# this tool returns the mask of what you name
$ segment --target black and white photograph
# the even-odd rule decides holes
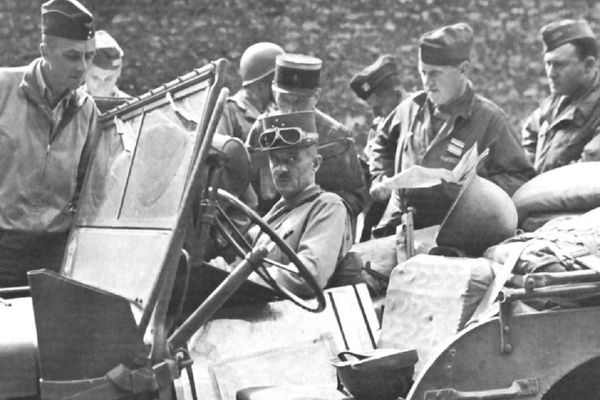
[[[585,0],[0,0],[0,400],[600,400],[600,1]]]

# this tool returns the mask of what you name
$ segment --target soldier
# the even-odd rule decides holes
[[[334,119],[316,108],[320,93],[319,81],[322,61],[314,57],[296,54],[283,54],[276,57],[276,66],[275,77],[272,85],[277,109],[263,114],[254,124],[246,141],[250,148],[258,149],[258,139],[263,130],[260,119],[276,113],[286,113],[302,111],[315,111],[317,131],[319,135],[319,145],[341,138],[352,137],[351,132],[340,123]],[[268,210],[276,199],[277,194],[274,189],[268,168],[265,163],[255,157],[253,162],[257,162],[260,176],[260,182],[255,182],[259,196],[259,212]],[[341,196],[347,205],[353,220],[363,210],[367,196],[365,187],[334,191]]]
[[[472,28],[463,22],[425,33],[419,40],[419,68],[424,90],[408,97],[379,125],[371,154],[370,167],[375,182],[380,182],[395,173],[403,171],[415,165],[426,167],[451,169],[456,166],[464,152],[476,144],[479,152],[489,149],[489,154],[479,167],[478,174],[490,180],[511,194],[535,173],[525,155],[518,136],[511,127],[507,117],[501,109],[489,100],[475,93],[468,78],[470,53],[473,37]],[[402,199],[415,208],[415,228],[424,227],[440,223],[450,204],[451,196],[439,187],[409,191]],[[380,234],[391,234],[400,220],[400,192],[394,191],[380,225]],[[371,191],[374,198],[385,198],[391,191],[382,185]]]
[[[599,159],[597,140],[590,142],[600,131],[600,82],[596,65],[597,53],[596,39],[587,21],[564,20],[546,25],[540,30],[544,47],[544,59],[545,69],[549,82],[551,94],[528,119],[522,131],[524,147],[538,173],[550,170],[574,162],[582,160]]]
[[[297,254],[299,258],[315,278],[321,289],[336,280],[333,274],[349,277],[345,272],[336,271],[336,267],[343,268],[342,261],[352,245],[353,234],[349,214],[341,198],[336,194],[324,191],[315,183],[315,175],[321,164],[322,159],[317,150],[319,136],[316,131],[315,113],[311,111],[267,116],[261,119],[262,131],[258,139],[259,147],[267,153],[275,187],[281,198],[263,218]],[[310,289],[295,275],[278,268],[271,268],[270,273],[276,281],[300,296],[311,296]],[[276,249],[269,254],[269,258],[282,263],[290,262],[284,254]],[[268,238],[263,234],[258,243],[263,244]]]
[[[124,52],[113,37],[103,30],[98,30],[95,35],[95,40],[96,52],[87,72],[85,78],[84,90],[94,97],[114,97],[125,98],[130,96],[119,89],[116,84],[121,74]]]
[[[245,141],[252,125],[260,114],[264,113],[273,101],[273,95],[271,85],[275,69],[275,57],[284,52],[282,48],[274,43],[261,42],[252,45],[245,50],[240,60],[240,72],[242,79],[242,88],[232,96],[227,99],[216,133],[233,136]]]
[[[97,112],[93,99],[81,89],[86,71],[94,55],[93,15],[76,0],[49,0],[41,6],[42,22],[41,57],[26,66],[0,69],[0,286],[26,285],[26,271],[35,268],[47,268],[57,271],[60,267],[69,230],[72,226],[74,209],[85,170],[96,139]]]
[[[365,176],[370,180],[368,163],[371,146],[374,140],[377,126],[400,102],[403,96],[403,90],[400,85],[396,63],[391,55],[386,54],[380,57],[372,64],[353,76],[350,82],[350,87],[358,97],[367,102],[373,112],[374,118],[371,125],[361,160],[361,164],[365,170]],[[372,228],[378,223],[384,212],[388,199],[383,199],[371,202],[365,212],[363,226],[359,241],[365,241],[370,238]]]
[[[357,96],[366,102],[371,108],[374,118],[372,122],[364,152],[367,161],[370,145],[374,138],[377,126],[400,102],[403,96],[403,89],[400,84],[396,63],[391,55],[387,54],[381,56],[373,63],[352,77],[350,83],[350,87]]]

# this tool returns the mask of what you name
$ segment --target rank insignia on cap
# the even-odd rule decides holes
[[[386,54],[381,56],[374,62],[353,76],[350,82],[350,87],[358,97],[364,100],[368,99],[377,89],[379,87],[390,86],[389,77],[397,75],[397,66],[394,59],[391,55]]]

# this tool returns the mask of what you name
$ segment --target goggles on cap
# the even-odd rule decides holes
[[[264,149],[267,149],[274,146],[278,139],[286,145],[292,146],[311,141],[316,141],[318,136],[314,133],[306,132],[302,129],[297,127],[285,127],[281,128],[277,127],[272,129],[267,130],[260,134],[258,141],[260,146]]]

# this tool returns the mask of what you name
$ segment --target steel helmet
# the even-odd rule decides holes
[[[515,235],[518,221],[516,207],[507,193],[502,189],[490,181],[473,174],[467,179],[446,215],[441,225],[436,241],[439,246],[455,247],[471,255],[481,255],[487,248]]]
[[[275,71],[275,60],[277,55],[284,53],[284,50],[276,44],[269,42],[260,42],[252,45],[245,50],[240,59],[240,72],[242,80],[242,86],[245,86],[257,81],[267,76]]]
[[[414,373],[414,367],[418,360],[417,350],[411,349],[405,350],[389,349],[375,349],[361,354],[349,351],[343,351],[329,362],[334,366],[341,381],[356,400],[394,400],[400,397],[405,397],[412,383],[412,377]],[[346,356],[352,356],[351,360]]]

